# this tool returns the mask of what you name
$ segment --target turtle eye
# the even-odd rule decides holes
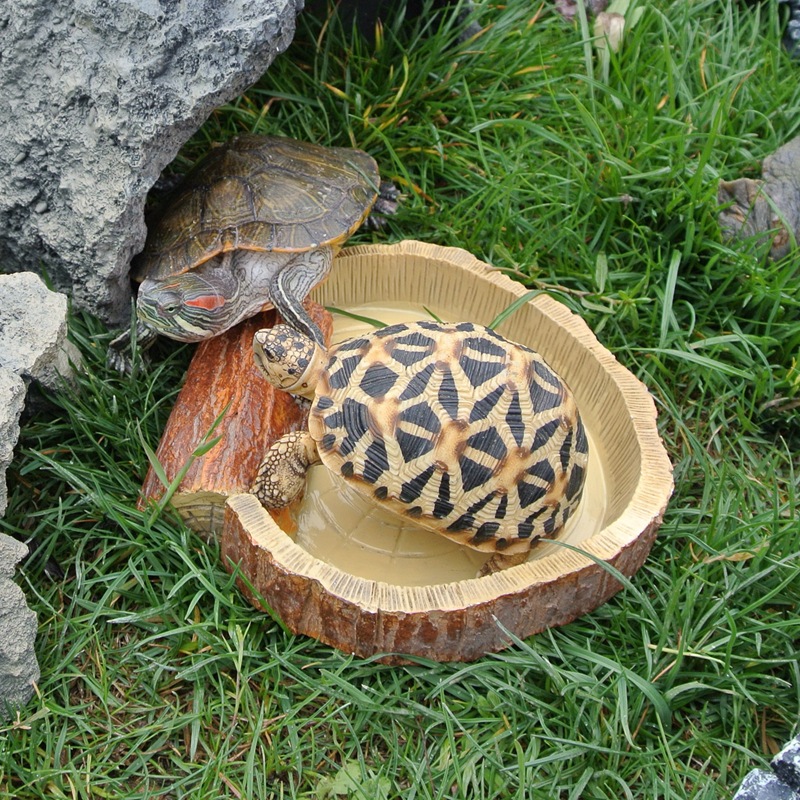
[[[163,297],[163,301],[158,303],[159,312],[162,314],[170,317],[176,315],[180,310],[182,306],[181,299],[174,293],[170,293]]]
[[[286,360],[286,352],[284,348],[278,345],[268,348],[264,348],[264,352],[268,361],[272,363],[279,363]]]

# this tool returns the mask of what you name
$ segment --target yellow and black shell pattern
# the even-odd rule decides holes
[[[331,350],[310,411],[309,430],[323,463],[370,497],[422,525],[473,549],[511,554],[525,552],[538,540],[555,536],[580,503],[588,459],[588,439],[570,389],[536,352],[475,323],[420,322],[388,326],[345,342]]]

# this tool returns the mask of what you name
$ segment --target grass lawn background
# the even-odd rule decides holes
[[[796,732],[800,715],[800,527],[797,521],[800,273],[795,255],[773,264],[746,244],[723,244],[716,223],[716,181],[757,173],[761,159],[800,132],[800,68],[782,51],[779,7],[702,0],[649,3],[604,76],[583,19],[569,24],[547,2],[479,6],[482,35],[462,43],[452,14],[388,24],[373,45],[344,33],[336,23],[301,15],[296,40],[255,87],[211,117],[173,165],[181,173],[215,141],[248,130],[365,148],[406,195],[402,208],[385,232],[359,232],[350,242],[417,239],[465,248],[533,289],[543,287],[584,317],[607,347],[651,389],[659,410],[659,426],[675,468],[676,491],[649,559],[629,589],[590,615],[471,664],[383,666],[290,634],[247,604],[219,563],[219,554],[167,514],[154,520],[134,507],[147,464],[143,441],[155,448],[192,349],[161,342],[149,365],[128,382],[104,369],[110,333],[88,316],[75,314],[72,334],[87,360],[79,394],[59,397],[25,424],[9,477],[10,505],[0,530],[42,543],[20,580],[40,623],[37,651],[42,670],[37,697],[0,731],[0,798],[560,798],[724,798]],[[44,575],[48,559],[61,564],[65,578]]]

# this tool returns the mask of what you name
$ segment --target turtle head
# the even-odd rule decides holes
[[[241,304],[242,285],[237,274],[227,266],[222,259],[216,259],[201,268],[164,279],[147,278],[140,284],[137,296],[137,314],[140,321],[160,334],[179,341],[194,342],[210,338],[227,330],[248,314],[241,314]]]
[[[256,364],[271,384],[284,391],[311,399],[314,395],[317,382],[327,358],[324,350],[310,338],[283,323],[273,327],[260,330],[255,333],[253,342],[254,356]]]

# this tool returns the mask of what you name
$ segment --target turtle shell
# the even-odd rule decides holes
[[[390,326],[348,341],[331,350],[309,415],[309,430],[324,464],[381,503],[460,543],[483,551],[524,552],[539,538],[555,536],[577,506],[583,490],[589,443],[571,391],[541,357],[529,348],[511,342],[490,329],[471,323],[445,324],[428,321]]]
[[[342,244],[364,221],[376,199],[380,180],[376,161],[363,151],[347,148],[331,148],[287,138],[245,134],[215,148],[193,168],[148,221],[148,235],[143,252],[137,258],[133,277],[138,281],[149,278],[158,280],[182,274],[222,253],[238,249],[259,251],[300,252],[321,246]]]

